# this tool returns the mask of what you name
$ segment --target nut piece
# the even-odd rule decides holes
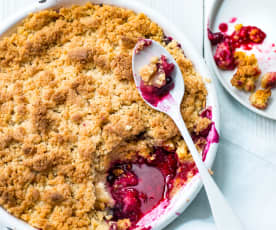
[[[271,90],[269,87],[268,89],[260,90],[258,90],[251,95],[250,97],[250,101],[253,106],[259,109],[265,109],[267,107],[269,98],[270,98],[271,94]]]
[[[264,74],[261,80],[261,84],[262,88],[266,89],[268,88],[272,88],[276,87],[276,72],[269,72],[265,74]]]
[[[237,72],[236,72],[231,80],[231,84],[235,87],[240,90],[243,90],[251,92],[255,90],[256,86],[256,82],[261,72],[258,66],[257,60],[254,54],[252,54],[248,56],[243,52],[235,52],[234,56],[238,61],[238,67]]]

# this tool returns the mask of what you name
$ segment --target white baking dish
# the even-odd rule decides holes
[[[202,183],[198,174],[187,184],[187,185],[180,189],[176,195],[168,202],[163,202],[156,208],[152,212],[148,214],[139,221],[138,225],[145,227],[146,226],[150,226],[154,229],[162,229],[176,218],[181,213],[185,210],[199,192],[202,186]],[[162,27],[166,35],[175,38],[181,45],[185,54],[193,63],[197,71],[204,77],[212,79],[212,77],[203,59],[196,51],[191,43],[186,39],[185,34],[182,33],[180,28],[175,28],[173,24],[168,23],[166,19],[151,9],[134,1],[118,0],[92,0],[93,3],[103,3],[110,4],[131,9],[137,12],[143,12]],[[59,8],[63,6],[69,6],[72,4],[84,4],[89,0],[49,0],[42,3],[37,2],[32,5],[27,7],[1,24],[0,35],[3,36],[12,32],[17,24],[30,13],[48,8]],[[13,229],[18,229],[22,230],[33,229],[32,227],[20,220],[8,214],[5,210],[0,208],[0,225],[7,226]],[[219,111],[216,93],[213,81],[205,84],[208,91],[207,106],[212,106],[213,116],[213,121],[215,122],[217,130],[219,131]],[[215,158],[218,145],[217,143],[212,143],[205,161],[207,167],[211,167]]]

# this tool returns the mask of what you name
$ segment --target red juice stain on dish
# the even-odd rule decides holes
[[[228,31],[228,27],[227,23],[220,23],[219,26],[219,30],[223,33],[224,33]]]
[[[212,109],[210,106],[208,107],[201,112],[200,116],[203,118],[207,118],[211,120],[212,120]]]
[[[206,139],[207,142],[205,146],[204,147],[202,154],[202,158],[204,162],[205,161],[207,154],[210,148],[212,143],[218,143],[219,141],[219,135],[215,127],[214,121],[213,123],[212,121],[211,128]]]
[[[201,137],[202,138],[206,139],[206,145],[203,147],[202,156],[203,161],[205,161],[206,157],[212,143],[218,143],[219,141],[219,135],[215,127],[215,123],[213,121],[205,130],[200,133]],[[208,107],[199,115],[204,118],[205,117],[211,120],[212,120],[212,111],[211,107]]]
[[[233,70],[237,65],[236,61],[234,57],[234,53],[237,48],[242,48],[246,50],[251,50],[254,45],[262,43],[266,37],[266,34],[262,30],[257,27],[253,26],[241,26],[239,29],[235,30],[232,34],[228,35],[225,33],[220,32],[214,33],[208,28],[208,37],[212,45],[217,45],[216,51],[214,57],[216,63],[219,68],[226,70]]]
[[[229,23],[234,23],[238,20],[237,19],[236,17],[232,17],[229,21]]]

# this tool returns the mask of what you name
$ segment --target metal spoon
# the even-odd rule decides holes
[[[196,148],[184,122],[180,111],[180,107],[185,91],[184,81],[180,70],[176,62],[166,49],[156,42],[152,40],[146,39],[145,42],[150,42],[152,43],[137,54],[138,43],[137,43],[132,56],[132,68],[135,82],[140,94],[148,105],[157,110],[166,114],[171,117],[177,126],[188,147],[200,174],[201,179],[204,185],[209,201],[216,226],[218,230],[242,230],[243,228],[239,220],[226,200],[205,166],[199,153]],[[159,56],[163,55],[167,58],[168,62],[174,64],[173,76],[174,82],[174,88],[169,91],[170,97],[164,97],[157,105],[153,105],[143,97],[143,95],[140,89],[141,78],[138,71],[144,66],[150,63],[151,58],[154,56]]]

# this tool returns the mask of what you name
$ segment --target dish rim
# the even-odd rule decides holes
[[[219,108],[216,91],[212,75],[202,57],[197,51],[192,44],[186,37],[184,33],[154,10],[153,9],[135,1],[113,0],[49,0],[42,3],[36,2],[14,14],[3,22],[0,27],[0,38],[14,31],[17,25],[30,13],[50,8],[59,8],[63,6],[66,7],[75,4],[84,4],[87,2],[98,4],[102,3],[130,9],[137,13],[142,12],[149,17],[152,21],[157,23],[163,30],[165,34],[174,37],[181,45],[186,57],[192,61],[195,69],[202,77],[211,79],[210,84],[203,80],[208,93],[205,107],[212,106],[212,119],[215,123],[217,131],[220,135]],[[181,188],[177,192],[170,201],[168,207],[165,208],[164,213],[161,214],[153,220],[150,226],[155,230],[163,228],[173,221],[181,213],[186,209],[202,188],[202,183],[198,174],[193,177],[189,183]],[[4,209],[0,206],[0,220],[7,226],[24,230],[36,229],[23,221],[11,215]],[[211,168],[215,159],[219,143],[212,143],[206,157],[205,163],[208,168]],[[137,223],[139,224],[141,220]]]

